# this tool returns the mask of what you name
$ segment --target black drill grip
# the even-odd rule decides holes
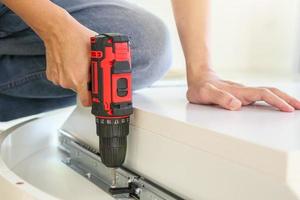
[[[129,117],[121,119],[101,119],[97,118],[96,122],[97,126],[97,133],[99,137],[99,149],[102,162],[108,167],[112,168],[116,168],[121,166],[125,159],[127,147],[127,136],[129,133]]]

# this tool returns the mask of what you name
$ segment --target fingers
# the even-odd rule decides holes
[[[79,96],[80,101],[83,106],[90,106],[92,102],[91,101],[91,94],[89,90],[88,89],[88,85],[87,83],[83,83],[78,85],[76,91],[77,89],[77,93]]]
[[[267,88],[279,97],[286,101],[289,105],[293,106],[294,108],[299,110],[300,108],[300,101],[297,99],[276,88]]]
[[[48,52],[46,55],[47,60],[46,75],[47,79],[53,83],[53,84],[58,85],[59,85],[59,78],[57,66],[53,63],[49,62],[51,61],[51,56]]]
[[[78,85],[74,84],[74,82],[67,78],[69,77],[65,75],[62,74],[64,73],[59,74],[51,72],[46,70],[46,74],[48,79],[56,85],[58,85],[63,88],[72,90],[78,94],[80,101],[83,106],[90,106],[91,104],[91,95],[89,90],[88,89],[88,85],[86,80],[86,82],[84,81]]]
[[[229,110],[238,110],[242,106],[253,104],[257,101],[264,101],[273,107],[277,108],[281,111],[288,112],[292,112],[296,109],[300,109],[300,101],[293,97],[283,92],[276,88],[266,88],[248,87],[228,81],[216,80],[215,79],[209,82],[192,85],[188,88],[187,96],[188,100],[192,103],[205,104],[216,104],[220,106]]]
[[[58,85],[59,85],[59,79],[56,71],[53,71],[53,69],[48,69],[47,67],[46,71],[46,75],[47,79],[53,83],[53,84]]]
[[[236,110],[240,109],[242,104],[241,101],[236,98],[229,93],[225,91],[221,90],[217,88],[212,85],[208,91],[208,101],[213,104],[216,104],[226,109],[231,110]]]
[[[81,103],[84,106],[91,106],[91,95],[89,89],[88,91],[88,87],[87,83],[84,82],[76,86],[71,80],[67,79],[67,76],[63,76],[63,73],[59,74],[55,71],[49,67],[47,67],[46,72],[47,79],[49,79],[53,84],[58,85],[64,88],[74,90],[72,91],[77,92],[78,95]]]
[[[240,98],[242,98],[249,102],[262,101],[264,101],[269,104],[277,108],[282,111],[286,112],[290,112],[294,111],[294,108],[285,101],[285,100],[278,96],[270,90],[266,88],[244,88],[239,91],[240,95]]]
[[[198,99],[198,103],[205,104],[215,104],[220,106],[226,109],[231,110],[236,110],[240,109],[242,105],[241,101],[229,93],[223,90],[218,89],[218,88],[211,84],[207,83],[201,90],[200,95]]]

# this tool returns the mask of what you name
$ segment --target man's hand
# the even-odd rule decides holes
[[[190,82],[187,93],[187,98],[191,103],[202,104],[215,104],[229,110],[239,110],[243,106],[249,105],[254,103],[257,101],[264,101],[269,104],[277,108],[281,111],[287,112],[291,112],[296,109],[300,109],[300,101],[292,97],[276,88],[264,87],[248,87],[234,82],[221,80],[214,72],[207,72],[202,75],[197,81]]]
[[[300,102],[294,98],[275,88],[261,87],[263,88],[248,87],[235,83],[229,81],[225,81],[219,78],[211,69],[210,60],[209,41],[208,37],[209,11],[210,0],[200,0],[202,1],[190,0],[183,1],[179,0],[172,0],[174,14],[185,57],[187,68],[187,75],[188,85],[187,98],[191,103],[204,104],[217,104],[224,108],[231,110],[237,110],[241,108],[241,106],[251,104],[257,101],[264,101],[282,111],[291,112],[295,109],[300,109]]]
[[[89,80],[90,46],[90,38],[97,33],[83,26],[70,16],[63,25],[63,27],[57,27],[56,30],[50,33],[44,39],[46,50],[46,55],[47,65],[46,72],[47,78],[55,84],[60,86],[64,88],[71,89],[77,92],[77,93],[83,106],[88,106],[91,104],[91,100],[90,93],[88,90],[87,84]]]
[[[67,11],[48,0],[42,0],[30,1],[30,4],[26,1],[2,0],[3,3],[21,17],[41,38],[45,42],[47,63],[46,70],[47,78],[55,84],[59,85],[65,88],[71,89],[77,92],[80,98],[81,103],[85,106],[89,106],[91,102],[90,94],[87,87],[87,84],[89,80],[90,44],[90,38],[96,34],[95,32],[83,26],[70,15]]]

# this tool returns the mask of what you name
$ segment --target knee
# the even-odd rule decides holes
[[[118,0],[101,2],[98,6],[82,10],[83,11],[72,14],[76,19],[86,26],[100,33],[107,32],[117,32],[129,35],[131,43],[133,74],[133,89],[138,89],[149,86],[153,83],[161,78],[166,73],[170,66],[172,61],[171,54],[172,56],[171,49],[170,34],[165,24],[157,17],[143,9],[135,5]],[[100,13],[96,15],[95,13]]]
[[[166,73],[170,67],[172,62],[172,53],[171,44],[170,33],[168,29],[164,23],[159,19],[152,15],[150,13],[144,26],[136,37],[139,37],[132,40],[132,47],[133,51],[132,55],[133,59],[133,89],[135,90],[150,86],[156,81],[162,78]]]

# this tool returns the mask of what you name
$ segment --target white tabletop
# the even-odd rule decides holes
[[[140,91],[134,96],[134,106],[139,109],[167,117],[202,128],[210,130],[228,136],[241,139],[241,140],[283,151],[300,150],[300,111],[296,111],[291,113],[287,113],[281,112],[265,104],[261,103],[251,106],[244,107],[239,111],[228,111],[215,106],[208,106],[189,104],[185,98],[186,87],[165,87],[152,89],[148,89]],[[277,83],[280,87],[282,89],[295,96],[300,98],[300,83],[288,82],[290,83]]]
[[[299,168],[300,164],[299,143],[300,133],[300,110],[292,113],[284,113],[264,104],[245,107],[238,111],[228,111],[218,107],[189,104],[185,98],[186,87],[179,84],[175,87],[168,86],[145,89],[134,93],[134,104],[135,110],[132,122],[132,130],[128,139],[129,152],[127,156],[128,161],[126,166],[152,178],[164,186],[179,179],[189,181],[196,189],[197,183],[192,177],[196,176],[203,181],[203,186],[209,184],[212,177],[216,171],[222,176],[236,168],[232,175],[237,174],[237,186],[242,176],[237,173],[242,169],[257,173],[257,177],[265,177],[283,182],[289,181],[300,180]],[[78,107],[62,128],[71,133],[82,141],[97,148],[98,144],[98,139],[95,133],[95,126],[94,117],[90,112],[90,108],[82,108]],[[27,137],[31,132],[37,136],[46,131],[45,127],[52,125],[54,129],[58,128],[58,124],[63,122],[56,117],[52,118],[48,117],[29,124],[16,131],[27,133]],[[277,83],[280,88],[300,98],[300,84],[291,82],[287,83]],[[180,173],[174,176],[175,168],[184,169],[186,173]],[[159,155],[153,156],[153,146],[160,151]],[[205,182],[203,178],[206,173],[210,176]],[[193,156],[185,156],[187,151]],[[178,162],[179,159],[186,160],[186,162]],[[169,165],[176,166],[170,170]],[[220,162],[222,166],[214,165]],[[220,166],[220,171],[214,169]],[[219,189],[224,188],[221,183]],[[203,169],[206,163],[208,168]],[[211,182],[214,188],[216,183]],[[204,159],[208,156],[212,159]],[[159,162],[159,168],[155,167]],[[187,187],[187,183],[181,187]],[[277,85],[271,83],[267,85]],[[153,163],[148,161],[152,159]]]

